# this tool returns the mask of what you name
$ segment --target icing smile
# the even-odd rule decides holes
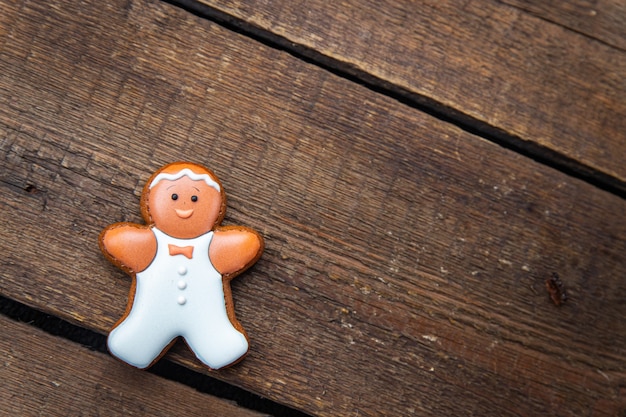
[[[176,214],[181,218],[186,219],[190,217],[193,213],[194,210],[192,209],[187,210],[175,209]]]

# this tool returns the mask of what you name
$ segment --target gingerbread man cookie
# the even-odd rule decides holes
[[[219,369],[241,360],[248,350],[248,338],[241,324],[236,320],[229,281],[257,261],[263,251],[263,240],[257,232],[242,226],[220,226],[226,207],[225,193],[217,177],[205,167],[187,162],[177,162],[159,169],[149,180],[143,190],[141,200],[141,211],[146,224],[118,223],[109,226],[100,234],[99,243],[103,254],[114,264],[130,274],[133,279],[125,314],[114,326],[107,340],[108,348],[112,355],[138,368],[147,368],[157,361],[180,336],[200,360],[212,369]]]

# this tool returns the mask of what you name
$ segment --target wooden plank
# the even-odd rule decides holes
[[[543,18],[584,34],[600,41],[626,51],[626,4],[620,0],[596,0],[592,2],[585,0],[571,0],[559,2],[548,2],[537,0],[501,0],[505,3],[514,6]]]
[[[280,43],[300,45],[332,60],[331,65],[356,74],[367,81],[380,84],[419,103],[430,100],[506,132],[518,147],[525,148],[531,143],[550,149],[570,159],[561,163],[580,171],[596,170],[617,180],[603,179],[626,191],[626,165],[622,162],[626,149],[626,54],[623,49],[617,49],[494,0],[463,2],[434,0],[420,3],[398,0],[352,0],[330,3],[326,1],[198,0],[212,8],[201,11],[220,19],[239,20],[252,32],[268,33]],[[610,25],[602,31],[624,30],[623,18],[616,27]],[[530,150],[542,156],[544,149]],[[612,37],[621,38],[620,31]]]
[[[0,391],[0,414],[10,416],[60,415],[69,416],[79,415],[134,416],[210,415],[229,416],[258,416],[262,415],[221,399],[200,393],[194,389],[146,372],[136,372],[107,355],[92,351],[59,337],[52,336],[38,329],[0,316],[0,364],[0,377],[2,384]]]
[[[208,165],[220,176],[230,200],[226,223],[244,224],[263,232],[267,250],[257,265],[232,283],[238,318],[251,336],[251,353],[242,363],[212,375],[264,396],[315,415],[614,415],[624,409],[625,313],[626,202],[344,79],[168,5],[152,1],[81,3],[80,10],[63,0],[42,4],[1,2],[4,31],[0,64],[0,185],[4,198],[0,202],[0,293],[99,332],[106,332],[123,312],[130,280],[104,260],[96,246],[98,231],[115,220],[140,221],[138,198],[143,183],[156,167],[176,159],[191,159]],[[543,285],[553,271],[558,273],[571,297],[561,308],[554,307]],[[201,368],[182,345],[170,357],[196,370]]]

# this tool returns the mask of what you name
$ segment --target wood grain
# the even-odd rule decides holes
[[[326,1],[198,0],[216,10],[219,19],[240,20],[253,32],[270,33],[288,45],[300,45],[332,60],[331,65],[356,74],[366,81],[382,85],[420,104],[425,98],[501,130],[515,138],[516,147],[524,148],[531,142],[578,162],[580,171],[596,170],[617,180],[616,187],[626,191],[626,166],[623,162],[626,145],[626,55],[624,51],[494,0],[462,2],[433,0],[418,3],[399,0],[352,0],[330,3]],[[622,18],[616,26],[603,26],[603,31],[611,33],[611,38],[619,38],[624,28]]]
[[[0,411],[1,415],[28,416],[50,415],[77,416],[85,415],[130,416],[214,415],[223,416],[260,416],[261,414],[244,409],[226,401],[200,393],[193,389],[146,372],[136,372],[107,355],[92,351],[61,338],[49,335],[42,331],[0,316],[0,326],[2,330],[0,337],[0,377],[2,384],[0,391]]]
[[[579,32],[605,43],[620,49],[626,51],[626,3],[620,0],[571,0],[559,2],[548,2],[537,0],[501,0],[502,2],[516,7],[550,21]]]
[[[267,250],[255,266],[232,282],[237,315],[251,337],[251,353],[242,363],[212,375],[273,400],[316,415],[618,415],[625,410],[625,306],[626,201],[451,126],[410,107],[174,7],[154,1],[83,2],[78,9],[69,1],[55,0],[44,5],[33,1],[0,3],[2,55],[0,61],[0,229],[0,293],[104,334],[124,311],[130,280],[100,256],[96,237],[103,227],[118,220],[140,222],[139,195],[144,182],[159,165],[188,158],[207,165],[219,176],[230,199],[225,223],[244,224],[262,232]],[[554,306],[543,284],[553,271],[558,273],[571,298],[560,308]],[[195,370],[201,367],[180,343],[169,357]]]

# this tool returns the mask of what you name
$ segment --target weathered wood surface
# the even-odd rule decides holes
[[[575,0],[552,2],[548,2],[540,0],[500,0],[505,3],[519,8],[547,20],[579,32],[600,41],[626,51],[626,3],[620,0],[597,0],[593,1],[583,0]]]
[[[409,97],[416,94],[444,105],[519,138],[518,145],[523,148],[530,141],[579,162],[583,171],[591,168],[617,179],[616,187],[626,190],[626,99],[626,55],[623,48],[626,13],[622,0],[594,2],[597,15],[609,23],[596,29],[602,42],[494,0],[465,2],[433,0],[419,3],[399,0],[352,0],[337,2],[323,1],[199,0],[222,13],[240,19],[255,31],[268,32],[331,58],[336,66],[363,73],[362,78],[378,83]],[[552,7],[551,16],[556,16],[567,2],[537,2],[561,5]],[[542,6],[549,12],[550,6]]]
[[[55,0],[47,3],[2,1],[0,9],[0,187],[4,197],[0,202],[1,294],[104,334],[123,312],[130,280],[103,259],[96,244],[99,230],[116,220],[140,221],[138,197],[145,180],[161,164],[186,158],[208,165],[220,176],[230,201],[225,223],[245,224],[263,233],[267,250],[257,265],[232,283],[237,314],[252,339],[251,354],[237,366],[211,375],[276,401],[316,415],[618,415],[625,410],[626,272],[626,201],[462,131],[410,107],[174,7],[154,1],[83,2],[79,8],[69,1]],[[557,271],[571,297],[560,309],[550,302],[543,281]],[[191,368],[202,369],[182,345],[170,357]],[[135,372],[114,361],[116,372]]]
[[[89,350],[59,337],[52,336],[38,329],[0,316],[0,379],[2,383],[0,390],[0,415],[7,416],[170,416],[176,415],[260,416],[261,414],[247,410],[221,399],[202,394],[187,386],[164,379],[147,372],[137,372],[127,367],[120,367],[112,357]],[[150,392],[151,396],[146,396],[146,391]]]

